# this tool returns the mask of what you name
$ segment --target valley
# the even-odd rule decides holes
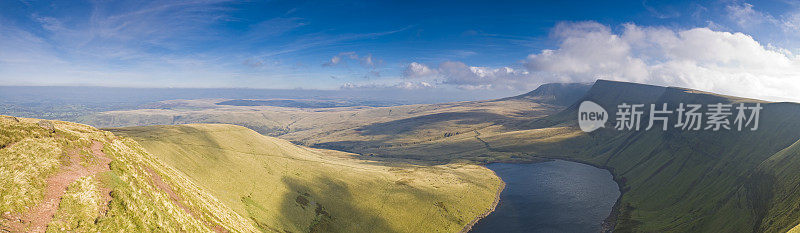
[[[434,166],[421,166],[398,162],[377,162],[355,159],[349,153],[296,146],[287,141],[262,135],[241,126],[213,124],[190,124],[175,126],[152,126],[109,129],[117,135],[133,138],[151,153],[191,178],[193,182],[208,190],[222,202],[253,222],[261,231],[296,232],[422,232],[429,231],[458,232],[477,216],[489,210],[502,183],[490,170],[476,165],[454,163]]]
[[[389,107],[338,112],[339,118],[328,117],[331,112],[318,113],[314,127],[303,127],[304,123],[291,124],[294,129],[276,136],[307,146],[353,152],[365,159],[380,160],[400,159],[434,164],[461,161],[480,163],[503,162],[532,162],[555,158],[584,162],[611,170],[624,193],[618,208],[617,231],[699,231],[749,229],[759,232],[782,232],[800,224],[800,217],[792,214],[799,209],[788,203],[799,198],[791,185],[798,181],[788,174],[790,162],[780,163],[781,169],[773,161],[778,157],[794,162],[800,155],[791,151],[792,145],[800,139],[800,125],[793,119],[800,117],[800,105],[793,103],[775,103],[719,95],[674,87],[666,87],[599,80],[568,104],[560,105],[553,102],[541,102],[541,96],[515,97],[497,100],[433,105]],[[618,103],[677,103],[681,102],[704,103],[763,103],[760,130],[749,132],[698,132],[671,130],[663,131],[615,131],[609,121],[606,128],[590,133],[584,133],[576,126],[577,102],[590,99],[607,109],[615,109]],[[377,114],[385,117],[357,124],[358,116],[372,116]],[[569,93],[571,89],[554,89],[556,93]],[[105,113],[124,119],[124,113]],[[531,93],[544,93],[540,90]]]
[[[165,179],[186,182],[175,190],[186,209],[200,212],[206,208],[226,208],[224,222],[209,213],[189,215],[207,222],[197,227],[216,224],[223,228],[245,224],[249,230],[307,232],[367,232],[375,229],[384,232],[460,231],[491,209],[503,181],[483,165],[494,163],[525,163],[550,161],[554,159],[579,162],[608,170],[622,193],[608,221],[614,232],[736,232],[742,229],[754,232],[784,232],[797,229],[800,224],[800,192],[796,189],[800,178],[795,171],[800,167],[800,121],[800,103],[772,102],[720,95],[683,88],[600,80],[592,84],[546,84],[527,94],[494,100],[390,106],[339,106],[322,103],[248,100],[235,105],[217,104],[232,99],[205,99],[160,101],[149,108],[108,111],[81,116],[76,121],[110,131],[105,134],[133,144],[129,145],[162,170],[152,168]],[[611,111],[620,103],[760,103],[763,108],[759,129],[755,131],[683,131],[678,129],[629,131],[614,130],[613,119],[602,128],[590,133],[583,132],[577,125],[578,105],[587,99]],[[180,190],[199,190],[200,196],[187,196]],[[209,198],[204,203],[212,207],[196,206],[196,198]],[[137,174],[149,174],[146,168],[140,167]],[[12,210],[37,203],[33,200]]]

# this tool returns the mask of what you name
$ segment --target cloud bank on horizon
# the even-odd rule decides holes
[[[444,62],[435,67],[413,62],[409,64],[403,74],[410,80],[425,80],[418,82],[430,87],[431,83],[455,85],[467,89],[497,88],[504,89],[530,89],[544,83],[559,82],[591,82],[601,79],[690,88],[737,96],[784,101],[800,101],[795,93],[800,93],[800,57],[785,49],[762,45],[746,34],[717,31],[707,28],[696,28],[681,30],[653,27],[643,27],[626,23],[621,33],[613,33],[609,27],[595,22],[559,23],[552,32],[559,41],[557,49],[546,49],[530,55],[522,62],[525,69],[516,69],[509,67],[493,68],[469,66],[459,62]]]
[[[464,3],[457,9],[446,3],[429,3],[426,8],[414,7],[414,3],[330,2],[320,1],[280,2],[235,2],[224,0],[188,1],[125,1],[72,3],[13,1],[0,3],[0,80],[5,85],[70,85],[202,87],[297,88],[354,90],[365,89],[420,90],[440,89],[495,93],[499,96],[524,92],[549,82],[588,82],[603,79],[682,87],[746,97],[783,101],[800,101],[800,56],[794,54],[800,52],[800,5],[790,2],[694,1],[646,2],[621,2],[597,5],[591,2],[559,3]]]

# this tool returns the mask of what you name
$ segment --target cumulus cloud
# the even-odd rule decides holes
[[[592,22],[584,22],[572,24],[560,24],[554,28],[553,34],[562,42],[557,50],[544,50],[537,54],[528,55],[526,66],[530,71],[539,72],[540,79],[545,82],[588,82],[599,78],[606,79],[618,79],[622,77],[632,81],[639,81],[647,75],[646,64],[641,60],[631,56],[631,45],[625,39],[611,33],[610,29],[602,25]]]
[[[331,67],[340,66],[351,73],[349,76],[359,76],[364,79],[381,78],[381,73],[380,66],[383,62],[383,60],[375,58],[371,54],[363,55],[358,55],[358,53],[350,51],[352,52],[342,52],[333,56],[326,62],[321,64],[324,67]],[[348,62],[357,62],[360,66],[350,66]]]
[[[411,62],[406,68],[403,72],[403,77],[408,78],[413,78],[411,79],[419,78],[432,77],[436,75],[437,74],[436,70],[434,70],[427,66],[427,65],[415,62]]]
[[[494,68],[486,67],[470,66],[462,62],[452,61],[447,61],[439,64],[437,68],[432,68],[427,65],[415,62],[410,63],[403,72],[403,77],[407,79],[415,79],[428,80],[429,83],[436,83],[446,85],[451,85],[463,89],[473,90],[476,89],[513,89],[528,88],[528,84],[532,84],[527,71],[523,69],[516,69],[509,67]]]
[[[763,45],[747,34],[716,31],[706,28],[696,28],[684,30],[676,30],[654,27],[642,27],[627,23],[620,32],[616,33],[606,26],[593,22],[582,22],[578,23],[561,23],[553,30],[553,34],[560,41],[558,48],[529,55],[524,66],[539,80],[545,82],[581,82],[592,81],[599,78],[606,79],[685,87],[733,95],[774,100],[798,100],[794,93],[800,92],[800,59],[783,49]]]
[[[442,78],[442,84],[456,85],[460,88],[467,89],[517,89],[515,84],[526,81],[530,81],[526,70],[520,70],[509,67],[493,68],[485,67],[469,66],[461,62],[443,62],[439,65],[438,72]]]
[[[360,56],[355,52],[350,52],[343,52],[336,55],[330,58],[330,60],[322,64],[322,65],[327,67],[332,66],[338,65],[346,62],[347,59],[356,61],[365,68],[373,69],[383,61],[376,59],[374,59],[370,53],[365,56]]]
[[[552,31],[552,36],[559,44],[553,49],[546,49],[530,55],[523,61],[523,67],[516,68],[512,66],[496,67],[471,66],[459,61],[449,61],[433,66],[416,62],[408,63],[403,72],[404,80],[426,81],[436,86],[454,86],[461,89],[530,90],[543,83],[560,82],[591,82],[602,79],[684,87],[731,95],[762,99],[800,101],[795,93],[800,92],[800,56],[795,56],[788,50],[759,42],[747,34],[713,30],[708,28],[697,28],[678,30],[659,27],[645,27],[627,23],[617,31],[596,22],[572,22],[558,24]],[[748,10],[747,5],[741,10],[744,15]]]
[[[354,74],[358,73],[362,73],[361,78],[368,79],[374,78],[378,78],[382,76],[379,70],[379,66],[381,65],[383,61],[375,58],[370,54],[365,55],[361,56],[355,52],[342,52],[332,57],[326,62],[321,65],[324,67],[332,67],[341,65],[343,67]],[[361,65],[360,66],[352,67],[348,65],[348,61],[354,61]]]

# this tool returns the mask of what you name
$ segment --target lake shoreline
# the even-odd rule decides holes
[[[549,162],[551,161],[560,160],[583,164],[608,171],[612,176],[614,183],[616,183],[620,194],[613,206],[609,214],[601,223],[601,227],[600,232],[605,233],[613,232],[616,226],[616,222],[620,212],[621,200],[625,193],[623,188],[624,184],[622,181],[614,171],[615,168],[593,164],[588,162],[570,158],[557,157],[535,156],[535,158],[541,160],[517,161],[495,161],[482,164],[485,167],[490,164],[498,163],[517,164],[529,164]],[[475,221],[470,225],[470,229],[477,221]],[[487,214],[478,219],[486,218]],[[499,191],[496,201],[499,201]],[[469,229],[465,228],[468,233]],[[492,210],[494,212],[494,206]],[[463,229],[461,232],[464,233]]]
[[[497,191],[495,195],[495,198],[492,205],[490,209],[484,213],[480,215],[475,217],[471,222],[462,228],[462,230],[458,232],[460,233],[467,233],[471,230],[474,225],[487,216],[494,212],[499,204],[501,194],[505,188],[507,184],[503,181],[501,177],[496,174],[493,170],[489,169],[490,170],[491,170],[494,175],[500,179],[501,184]],[[485,165],[484,168],[486,168]]]

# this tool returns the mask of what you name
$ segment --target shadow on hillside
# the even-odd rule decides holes
[[[428,125],[436,124],[451,121],[456,124],[461,125],[469,125],[485,123],[500,124],[512,120],[511,118],[499,114],[482,112],[447,112],[445,113],[439,113],[420,116],[380,123],[375,123],[357,128],[356,131],[365,136],[374,135],[394,135],[406,132],[413,131],[423,128]]]
[[[305,232],[347,232],[354,225],[360,225],[362,230],[368,229],[374,232],[397,232],[383,219],[376,216],[368,210],[357,207],[356,203],[364,200],[356,200],[346,184],[328,177],[317,178],[312,184],[319,184],[320,187],[311,187],[307,185],[308,182],[287,176],[282,180],[291,191],[284,195],[280,208],[280,220],[284,225],[285,230],[295,229]]]

